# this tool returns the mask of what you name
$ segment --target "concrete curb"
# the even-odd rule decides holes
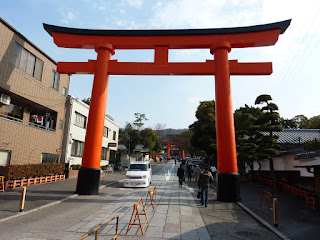
[[[241,203],[239,202],[237,202],[238,205],[248,213],[255,218],[255,219],[266,227],[282,239],[285,240],[290,240],[290,238],[289,238],[282,233],[278,230],[272,226],[253,212],[248,208]]]
[[[259,222],[271,231],[281,238],[281,239],[286,240],[290,240],[290,238],[289,238],[282,233],[278,230],[272,226],[267,222],[261,218],[256,214],[248,208],[241,203],[242,202],[237,202],[237,204],[249,214],[253,217]],[[215,189],[216,191],[216,187],[212,184],[211,183],[211,187]],[[216,195],[215,191],[214,194],[215,195]]]
[[[73,198],[78,196],[78,194],[74,194],[60,200],[55,201],[41,206],[24,212],[20,212],[14,215],[1,219],[0,218],[0,223],[18,217],[37,211],[44,208],[52,206],[65,201]],[[101,189],[102,189],[106,187],[114,184],[118,182],[113,182],[106,185],[102,185],[98,188]]]

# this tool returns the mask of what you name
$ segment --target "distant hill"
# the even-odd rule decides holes
[[[158,136],[160,139],[161,140],[165,139],[167,137],[165,136],[172,135],[178,135],[183,132],[188,131],[188,129],[174,129],[168,128],[170,129],[157,130],[155,131]]]

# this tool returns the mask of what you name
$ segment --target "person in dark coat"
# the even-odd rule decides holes
[[[182,181],[183,183],[185,176],[184,178],[185,173],[183,168],[182,165],[183,164],[181,164],[177,171],[177,175],[179,179],[179,186],[182,186]]]
[[[201,192],[201,204],[206,206],[204,207],[207,207],[208,203],[208,196],[210,185],[213,181],[213,177],[208,167],[205,167],[204,171],[200,174],[198,184],[199,188]]]
[[[192,174],[192,170],[190,165],[188,165],[187,168],[187,175],[190,182],[191,182]]]

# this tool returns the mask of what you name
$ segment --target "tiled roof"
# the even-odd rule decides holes
[[[279,136],[278,140],[277,142],[281,144],[286,143],[296,144],[302,143],[307,142],[305,141],[310,141],[315,139],[320,140],[320,129],[284,129],[284,131],[282,132],[275,132],[272,134]]]

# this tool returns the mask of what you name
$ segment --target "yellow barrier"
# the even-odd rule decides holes
[[[119,216],[116,216],[114,217],[108,221],[94,229],[89,233],[86,234],[77,240],[81,240],[86,238],[93,233],[95,233],[95,240],[99,239],[98,238],[98,230],[105,226],[113,220],[115,219],[117,220],[116,223],[116,231],[115,236],[111,239],[115,239],[116,240],[118,235],[118,228]]]
[[[5,185],[4,176],[0,176],[0,191],[4,192],[5,190]]]
[[[271,193],[269,192],[264,191],[261,196],[259,206],[259,210],[264,213],[269,215],[270,216],[272,209],[273,198]],[[267,204],[268,210],[268,212],[264,211],[262,208],[261,209],[263,200],[264,198]]]
[[[156,187],[152,187],[154,188],[151,188],[148,192],[145,202],[145,207],[146,211],[151,205],[153,209],[153,211],[154,211],[157,205],[156,194]]]
[[[130,229],[132,225],[139,225],[141,230],[142,235],[144,235],[144,233],[143,231],[145,227],[148,222],[148,221],[145,209],[145,205],[143,204],[143,200],[141,197],[138,202],[134,205],[133,206],[133,210],[131,218],[129,222],[129,224],[126,233],[127,234]],[[144,215],[146,219],[146,220],[143,226],[142,225],[141,219],[140,216],[143,215]],[[140,207],[142,207],[143,213],[140,213],[139,210]],[[138,218],[139,223],[135,223],[135,222]]]

